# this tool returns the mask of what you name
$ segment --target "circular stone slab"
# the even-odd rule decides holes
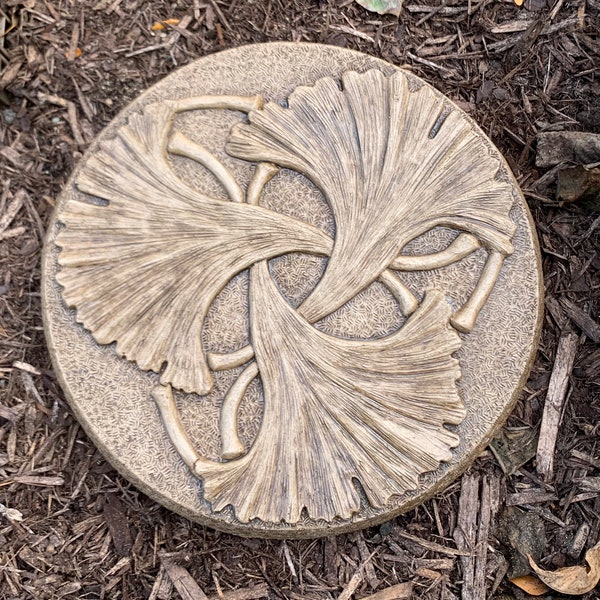
[[[536,239],[528,209],[506,162],[473,121],[445,97],[418,78],[383,61],[351,51],[318,45],[278,43],[243,47],[200,59],[159,82],[127,107],[92,144],[59,199],[45,248],[43,297],[46,332],[55,368],[76,416],[110,462],[146,494],[186,517],[228,532],[261,537],[307,537],[339,533],[382,522],[422,502],[463,472],[509,413],[525,381],[537,345],[542,289]]]

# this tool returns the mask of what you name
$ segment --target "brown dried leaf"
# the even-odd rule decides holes
[[[532,556],[528,556],[531,567],[542,581],[552,589],[561,593],[572,595],[581,595],[589,592],[597,585],[600,580],[600,543],[598,543],[586,553],[585,559],[589,566],[577,566],[561,568],[553,572],[544,570],[538,567],[531,557]]]
[[[512,583],[528,594],[534,596],[539,596],[549,591],[551,589],[538,578],[531,575],[524,575],[508,580]]]
[[[180,23],[180,19],[171,18],[163,21],[157,22],[152,25],[151,30],[154,31],[161,31],[165,29],[165,25],[169,25],[174,26],[178,25]]]
[[[79,58],[82,56],[83,52],[81,48],[77,47],[74,51],[74,59]],[[69,53],[68,51],[64,53],[67,58],[69,58]]]

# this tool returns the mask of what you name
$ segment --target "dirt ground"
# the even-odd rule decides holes
[[[111,599],[226,598],[332,598],[519,599],[528,597],[507,579],[528,572],[521,553],[530,552],[547,570],[582,563],[585,551],[600,541],[600,358],[598,318],[600,314],[600,217],[582,203],[561,204],[555,200],[556,171],[535,169],[536,142],[541,131],[556,130],[600,132],[600,0],[561,0],[549,7],[541,0],[527,0],[523,9],[508,0],[406,0],[400,17],[372,14],[350,0],[232,0],[1,0],[0,23],[0,380],[0,503],[23,514],[22,522],[0,512],[0,599],[101,598]],[[476,120],[506,156],[530,204],[540,240],[547,297],[543,334],[531,377],[502,434],[463,478],[421,507],[382,526],[359,533],[310,541],[268,541],[241,539],[195,525],[154,503],[125,481],[107,464],[74,420],[53,373],[44,341],[40,302],[40,255],[44,231],[59,192],[90,141],[121,108],[154,82],[197,57],[243,44],[277,40],[320,42],[356,49],[412,70],[454,100]],[[561,338],[575,352],[554,459],[554,477],[544,482],[534,458],[546,394]],[[153,23],[178,18],[178,23],[152,32]],[[591,591],[585,598],[600,598],[600,591]],[[545,598],[564,597],[549,591]]]

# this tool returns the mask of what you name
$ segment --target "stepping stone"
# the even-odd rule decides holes
[[[56,372],[76,417],[110,463],[147,495],[185,517],[227,532],[258,537],[318,537],[378,524],[410,509],[442,490],[471,464],[509,414],[521,392],[536,351],[541,321],[542,289],[538,247],[529,210],[504,158],[468,115],[421,79],[388,63],[357,52],[313,44],[277,43],[242,47],[205,57],[171,74],[127,106],[88,149],[58,201],[45,248],[43,292],[46,333]]]

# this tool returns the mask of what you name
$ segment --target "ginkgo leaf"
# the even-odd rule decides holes
[[[60,218],[65,227],[58,232],[56,244],[61,248],[58,260],[61,269],[56,278],[64,288],[63,295],[68,305],[77,308],[77,318],[101,344],[116,342],[117,353],[137,363],[144,370],[163,371],[161,381],[188,392],[206,394],[213,384],[201,340],[203,322],[212,301],[232,277],[257,261],[294,251],[328,254],[332,240],[316,227],[260,207],[210,198],[188,187],[172,170],[167,160],[166,144],[175,114],[168,101],[147,106],[142,113],[133,115],[112,140],[104,141],[84,165],[76,180],[79,190],[107,202],[95,203],[76,200],[67,204]]]
[[[428,86],[415,87],[401,71],[388,77],[376,69],[365,73],[345,72],[340,83],[332,78],[319,79],[312,87],[299,87],[289,96],[287,108],[271,102],[249,114],[250,124],[240,123],[233,128],[226,149],[233,156],[254,161],[266,161],[304,173],[322,191],[332,208],[336,226],[335,244],[323,278],[299,309],[311,323],[322,318],[348,301],[378,277],[408,242],[437,225],[444,225],[471,232],[489,248],[505,255],[513,251],[510,241],[516,227],[508,214],[513,204],[513,185],[496,178],[501,163],[490,152],[481,135],[469,121]]]
[[[580,595],[588,593],[596,587],[600,580],[600,542],[586,552],[585,560],[589,566],[576,566],[560,568],[556,571],[549,571],[539,568],[530,555],[528,557],[531,566],[542,582],[552,589],[563,594],[574,595]]]
[[[460,376],[459,363],[451,354],[460,348],[460,337],[448,325],[450,309],[440,292],[428,292],[422,304],[401,329],[382,339],[357,341],[329,336],[310,325],[283,298],[270,276],[267,264],[263,261],[251,269],[250,297],[251,335],[264,391],[264,414],[261,428],[248,455],[198,473],[203,478],[205,495],[216,511],[232,505],[237,518],[245,522],[255,518],[271,522],[297,522],[305,508],[312,519],[350,518],[360,508],[361,494],[354,480],[359,481],[370,505],[383,507],[392,496],[417,488],[420,474],[436,469],[441,461],[451,460],[451,449],[460,442],[457,434],[445,428],[444,423],[458,425],[465,417],[465,409],[457,391],[456,381]]]

